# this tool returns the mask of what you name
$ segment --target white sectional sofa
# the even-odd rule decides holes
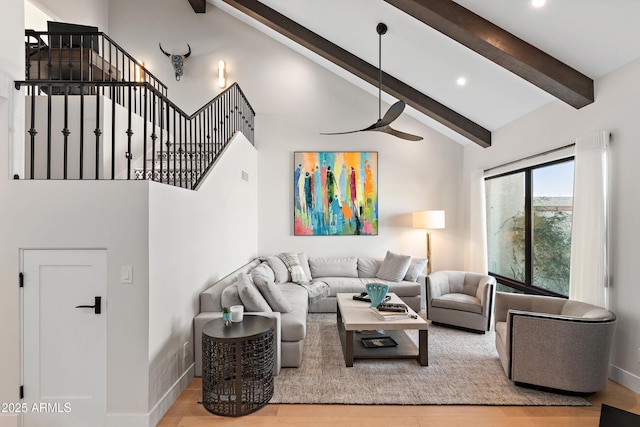
[[[215,283],[200,294],[200,313],[194,319],[195,369],[196,376],[202,376],[201,345],[202,329],[206,323],[221,316],[223,306],[239,304],[245,305],[245,315],[259,314],[274,318],[276,325],[277,361],[276,366],[276,375],[281,367],[297,367],[301,365],[303,345],[306,334],[306,319],[308,313],[336,312],[336,293],[356,293],[363,292],[367,283],[385,283],[389,285],[389,292],[394,292],[408,305],[417,312],[422,308],[426,279],[422,273],[427,261],[422,258],[413,258],[405,256],[388,252],[384,259],[349,257],[307,257],[304,253],[296,254],[306,275],[311,279],[307,287],[292,281],[291,274],[287,267],[277,255],[256,259],[252,261]],[[290,311],[273,309],[269,306],[261,305],[262,311],[252,311],[247,309],[248,301],[243,301],[241,297],[246,296],[240,289],[246,285],[246,278],[251,275],[256,276],[257,268],[263,273],[273,274],[273,281],[277,288],[278,295],[286,300],[284,305],[288,304]],[[310,302],[308,286],[322,286],[325,291],[323,296],[315,298]],[[244,280],[245,284],[239,284]]]

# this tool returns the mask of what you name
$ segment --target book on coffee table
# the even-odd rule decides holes
[[[408,308],[406,304],[402,303],[392,303],[382,302],[376,307],[379,311],[384,312],[397,312],[404,313],[408,311]]]
[[[402,312],[394,311],[384,311],[377,308],[371,308],[372,312],[378,319],[387,321],[388,320],[397,320],[410,318],[414,317],[407,311]]]
[[[362,338],[361,341],[364,347],[369,348],[394,347],[398,345],[393,338],[386,336],[379,336],[381,337],[369,338]]]

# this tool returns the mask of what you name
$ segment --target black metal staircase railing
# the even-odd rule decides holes
[[[147,82],[162,94],[167,96],[167,86],[161,82],[140,62],[136,60],[119,45],[105,34],[101,32],[72,33],[25,30],[26,80],[33,81],[41,80],[46,81],[58,80],[63,81],[112,81]],[[53,94],[59,94],[55,85]]]
[[[51,47],[52,37],[61,37],[65,34],[27,32],[26,80],[15,82],[17,89],[26,88],[27,112],[27,141],[25,149],[25,179],[146,179],[190,189],[197,187],[236,132],[242,132],[253,144],[255,113],[238,84],[234,84],[191,115],[187,114],[168,99],[166,87],[103,33],[73,34],[73,37],[87,37],[90,41],[86,43],[84,38],[77,39],[79,47]],[[49,40],[49,45],[42,42],[44,36]]]

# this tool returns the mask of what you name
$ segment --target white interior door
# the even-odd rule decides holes
[[[23,370],[24,398],[23,427],[97,427],[106,425],[106,286],[107,281],[106,260],[106,250],[24,250],[23,255],[24,288],[23,293]],[[100,296],[100,309],[76,307],[94,305]]]

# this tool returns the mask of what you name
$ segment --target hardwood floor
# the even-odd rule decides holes
[[[514,427],[598,427],[601,404],[605,403],[640,415],[640,395],[612,381],[608,385],[604,391],[586,397],[592,407],[506,406],[390,406],[338,405],[268,405],[255,413],[242,417],[222,417],[211,414],[201,405],[197,403],[201,393],[201,380],[197,377],[182,394],[160,422],[157,427],[257,426],[262,427],[297,427],[301,426],[318,427],[338,426],[357,427],[395,426],[412,427]]]

